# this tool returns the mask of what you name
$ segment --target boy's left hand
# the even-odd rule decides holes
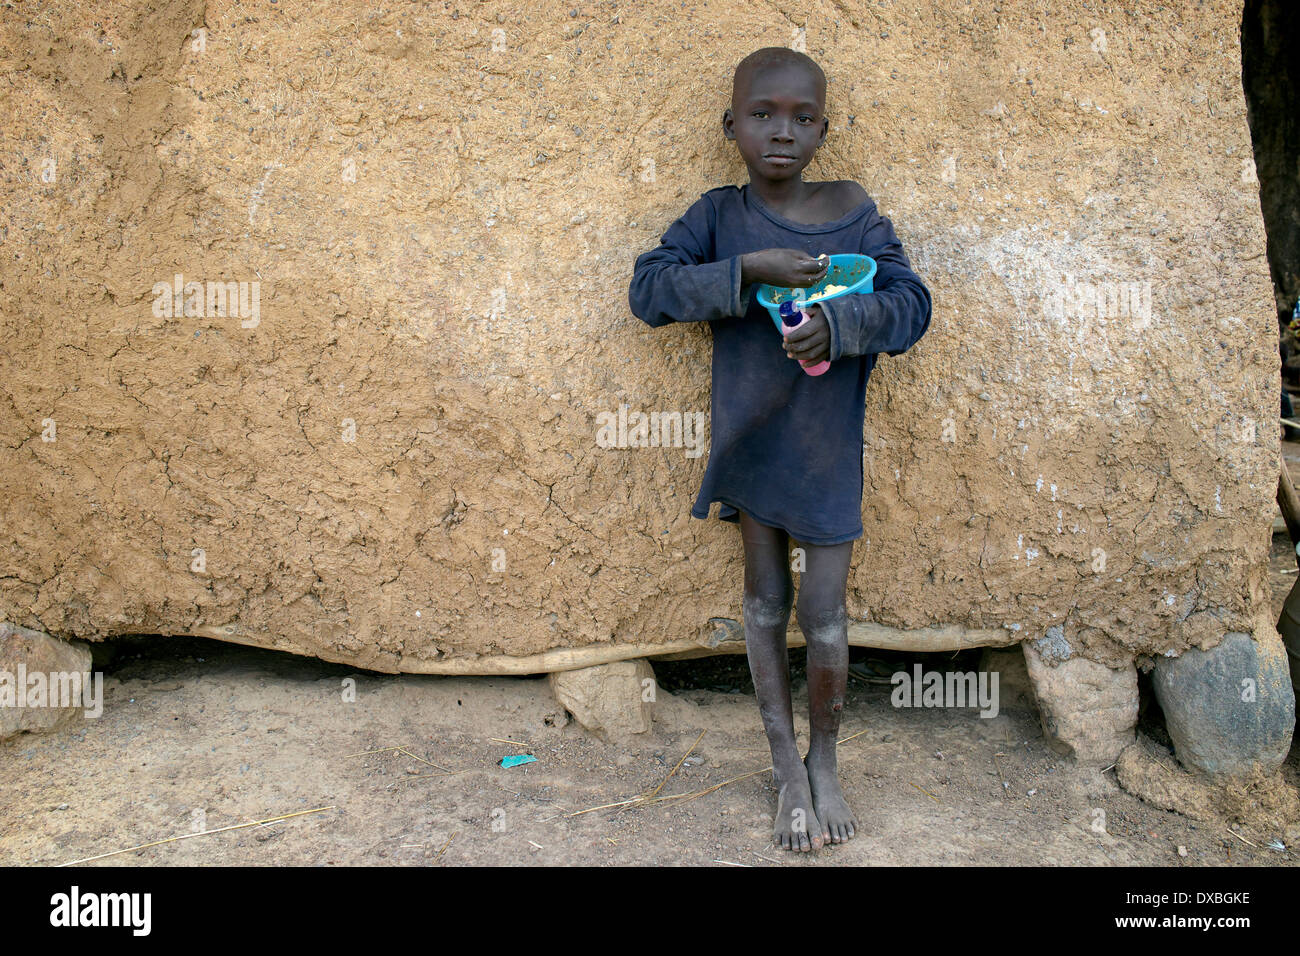
[[[788,356],[798,360],[817,362],[829,359],[830,334],[827,320],[819,304],[813,304],[803,310],[810,316],[809,320],[800,327],[786,334],[783,341]]]

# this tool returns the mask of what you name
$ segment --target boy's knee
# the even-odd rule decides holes
[[[753,591],[746,589],[743,600],[743,608],[745,621],[759,627],[777,627],[787,623],[792,603],[792,597],[789,591],[778,588],[764,588]]]
[[[797,617],[800,629],[809,643],[839,641],[847,629],[847,615],[845,607],[842,603],[829,607],[811,605],[801,600],[797,609]]]

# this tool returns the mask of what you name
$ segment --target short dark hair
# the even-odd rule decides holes
[[[820,66],[807,54],[784,47],[765,47],[754,51],[741,60],[734,72],[732,98],[734,102],[738,93],[758,70],[776,67],[797,66],[803,69],[816,81],[823,102],[826,94],[826,77]]]

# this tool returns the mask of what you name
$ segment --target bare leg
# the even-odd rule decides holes
[[[836,747],[847,683],[848,650],[845,593],[853,542],[830,546],[806,545],[807,564],[800,583],[797,616],[800,628],[806,639],[811,738],[806,764],[816,815],[822,826],[825,842],[842,843],[854,837],[857,823],[844,798],[838,778]]]
[[[745,552],[744,622],[747,653],[762,719],[772,755],[773,781],[778,791],[778,803],[774,826],[774,840],[785,849],[807,852],[825,845],[824,829],[815,817],[806,766],[800,759],[794,736],[787,652],[786,634],[793,594],[786,532],[762,525],[742,512],[740,522]]]

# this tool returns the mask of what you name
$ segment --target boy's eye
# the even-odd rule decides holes
[[[803,114],[796,118],[801,122],[812,123],[816,121],[816,118],[807,114]],[[770,114],[765,110],[756,110],[751,115],[757,118],[765,118]]]

